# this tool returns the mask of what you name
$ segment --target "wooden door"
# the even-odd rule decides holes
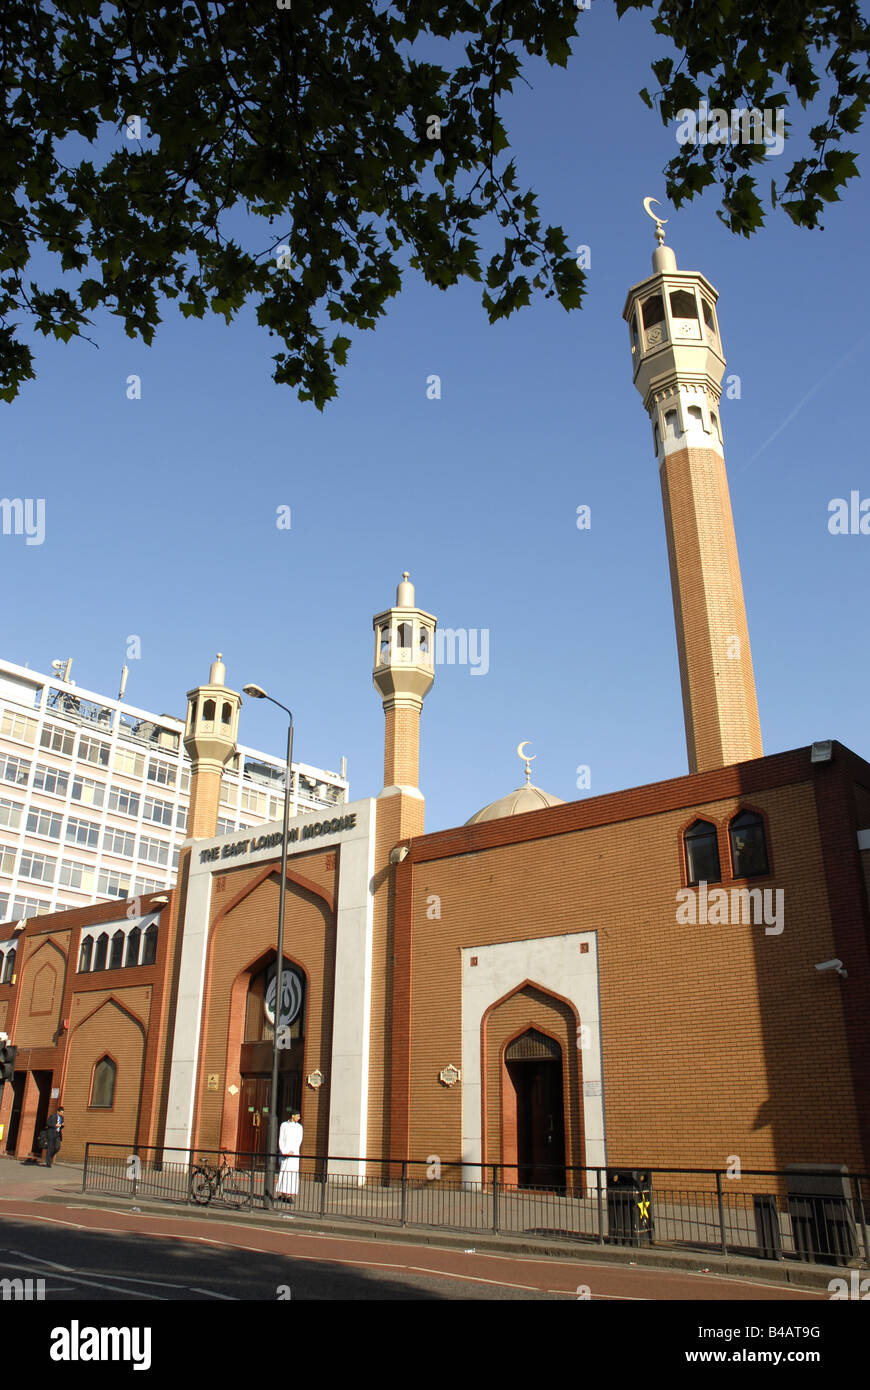
[[[523,1187],[563,1188],[565,1183],[565,1160],[564,1119],[561,1060],[549,1059],[508,1061],[508,1070],[516,1093],[518,1186]]]
[[[245,1155],[253,1154],[256,1168],[262,1167],[268,1139],[268,1115],[270,1076],[247,1076],[242,1078],[238,1131],[236,1148],[238,1152]],[[248,1167],[250,1158],[240,1158],[238,1167]]]

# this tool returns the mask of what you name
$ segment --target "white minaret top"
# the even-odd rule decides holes
[[[415,590],[413,584],[409,581],[409,572],[403,572],[402,580],[397,587],[397,591],[396,606],[403,608],[415,608]]]
[[[216,659],[210,666],[209,684],[215,686],[220,686],[225,684],[226,671],[225,666],[222,660],[222,653],[216,653]]]

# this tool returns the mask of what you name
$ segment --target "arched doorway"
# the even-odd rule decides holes
[[[530,1027],[506,1047],[504,1057],[505,1066],[513,1091],[513,1097],[506,1097],[516,1108],[517,1183],[519,1187],[565,1188],[565,1130],[562,1049],[558,1041]]]
[[[256,1166],[262,1166],[267,1145],[270,1089],[275,1021],[276,966],[274,961],[251,977],[246,999],[244,1032],[240,1059],[241,1087],[236,1147],[239,1154],[254,1154]],[[285,958],[282,976],[283,988],[279,1024],[278,1123],[282,1123],[294,1109],[301,1109],[302,1075],[304,1055],[305,979],[302,973]]]

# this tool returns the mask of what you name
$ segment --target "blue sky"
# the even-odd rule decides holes
[[[115,694],[129,634],[141,637],[142,659],[130,663],[127,699],[153,711],[184,714],[186,689],[205,679],[215,650],[223,651],[233,687],[255,680],[295,711],[297,759],[336,770],[347,754],[352,797],[376,794],[382,784],[383,714],[371,681],[372,615],[393,603],[402,569],[410,570],[419,602],[446,627],[489,630],[489,672],[442,665],[423,709],[421,777],[429,830],[458,823],[523,780],[515,744],[530,739],[535,782],[567,800],[684,774],[687,764],[661,497],[648,420],[632,383],[627,330],[621,314],[627,288],[649,275],[654,231],[640,204],[647,193],[664,199],[662,168],[678,147],[636,94],[652,81],[647,64],[666,50],[642,14],[617,22],[610,5],[593,3],[566,71],[533,64],[504,111],[522,183],[537,189],[542,215],[592,252],[585,304],[573,314],[546,300],[492,327],[471,284],[440,293],[412,276],[375,331],[355,337],[337,398],[322,415],[270,380],[273,341],[247,312],[233,323],[184,321],[170,304],[152,348],[127,339],[118,320],[101,316],[92,330],[100,348],[35,339],[38,379],[2,410],[3,495],[46,498],[45,544],[0,536],[0,569],[7,598],[0,656],[41,670],[69,655],[79,685]],[[867,179],[824,214],[824,232],[798,231],[780,211],[749,241],[731,235],[716,218],[716,190],[670,217],[667,232],[681,268],[702,270],[716,287],[728,372],[740,375],[741,399],[722,401],[725,446],[766,753],[834,736],[866,756],[869,536],[832,536],[827,528],[829,499],[870,492],[866,442]],[[246,701],[241,720],[242,741],[279,754],[285,737],[278,710]],[[577,505],[592,507],[591,530],[577,531]],[[126,378],[141,376],[142,400],[126,399]],[[591,792],[576,790],[578,765],[590,766]],[[292,508],[291,530],[275,527],[278,506]],[[426,380],[441,376],[442,399],[427,400]]]

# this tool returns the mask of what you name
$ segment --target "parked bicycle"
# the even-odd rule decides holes
[[[230,1164],[226,1155],[221,1153],[219,1167],[204,1159],[193,1168],[190,1179],[190,1197],[198,1205],[208,1205],[215,1196],[231,1207],[238,1209],[251,1207],[253,1198],[250,1175],[236,1170]]]

